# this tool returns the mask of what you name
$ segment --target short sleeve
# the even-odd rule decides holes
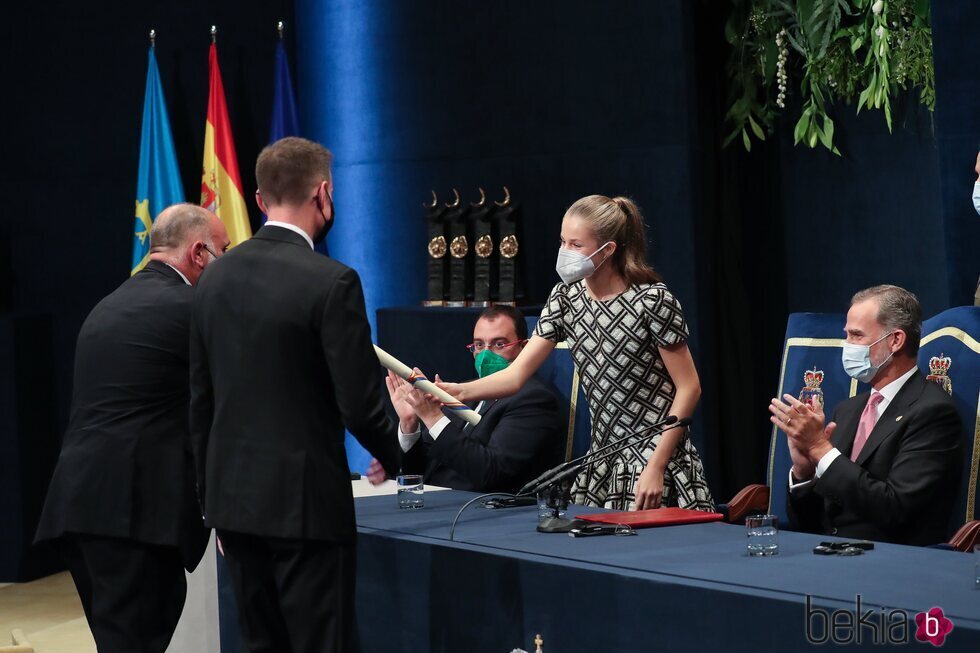
[[[548,300],[541,313],[534,330],[534,334],[555,343],[566,340],[565,318],[565,309],[568,305],[567,298],[567,285],[560,283],[555,286],[549,296]]]
[[[649,327],[654,342],[660,347],[666,347],[687,341],[689,333],[682,307],[674,295],[662,285],[649,288],[645,294],[643,301],[649,321]]]

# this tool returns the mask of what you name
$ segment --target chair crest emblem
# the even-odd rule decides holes
[[[926,380],[934,382],[941,386],[948,394],[952,395],[952,384],[948,372],[952,362],[950,357],[945,356],[942,352],[938,356],[931,357],[929,361],[929,368],[930,372]]]
[[[823,408],[824,404],[824,393],[820,386],[824,378],[824,372],[815,368],[804,373],[804,386],[799,395],[799,400],[803,403],[815,408]]]

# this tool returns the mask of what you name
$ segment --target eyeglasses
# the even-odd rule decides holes
[[[510,342],[506,342],[502,340],[497,340],[490,343],[489,345],[481,341],[476,341],[465,346],[472,353],[477,353],[485,349],[489,349],[495,352],[500,352],[507,348],[527,342],[527,339]]]
[[[216,259],[218,258],[217,254],[206,244],[204,244],[204,247],[210,255]]]

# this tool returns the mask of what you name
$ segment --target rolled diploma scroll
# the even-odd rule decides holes
[[[423,375],[415,374],[413,370],[403,363],[374,344],[375,351],[381,364],[420,390],[433,395],[440,399],[445,407],[453,411],[468,423],[475,426],[480,422],[481,416],[475,411],[469,408],[430,381]]]

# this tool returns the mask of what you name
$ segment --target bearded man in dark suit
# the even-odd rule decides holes
[[[789,508],[792,525],[802,530],[836,536],[915,545],[939,544],[947,539],[960,476],[962,431],[955,406],[948,394],[937,385],[926,380],[915,365],[921,334],[922,310],[915,295],[897,286],[881,285],[855,293],[847,317],[841,363],[848,374],[872,388],[837,405],[830,423],[825,425],[822,407],[806,405],[789,395],[771,401],[772,422],[786,433],[791,457]]]

